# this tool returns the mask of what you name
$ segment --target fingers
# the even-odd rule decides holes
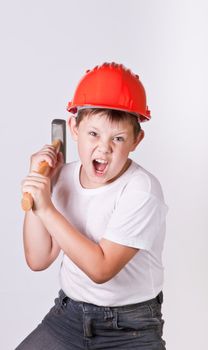
[[[49,162],[48,163],[51,167],[55,167],[55,166],[57,162],[57,153],[55,147],[50,145],[45,145],[39,153],[41,157],[42,156],[43,156],[45,161]]]
[[[52,145],[46,145],[39,151],[42,152],[40,151],[44,152],[48,152],[48,153],[52,155],[50,156],[57,156],[57,152],[58,153],[56,148]]]
[[[58,162],[62,164],[64,163],[64,156],[62,152],[59,152],[57,155],[57,162]]]
[[[27,189],[32,188],[38,188],[42,189],[47,185],[49,185],[50,181],[50,179],[42,175],[35,172],[31,172],[21,183],[22,188],[22,192],[31,192]]]
[[[41,211],[46,209],[52,204],[51,199],[51,183],[50,178],[47,177],[42,175],[35,172],[30,172],[28,176],[22,181],[22,194],[24,199],[24,193],[29,193],[32,197],[34,201],[32,210],[38,215]]]
[[[39,165],[42,161],[46,161],[49,165],[49,166],[53,168],[56,166],[57,162],[57,152],[54,146],[50,145],[45,145],[41,150],[31,156],[31,170],[37,170],[39,166]]]
[[[27,185],[27,186],[25,185],[22,190],[22,194],[26,193],[30,193],[32,196],[34,200],[35,198],[35,194],[36,196],[37,191],[39,191],[39,187],[32,185],[34,186],[29,185],[31,186]]]
[[[49,180],[49,178],[45,176],[34,171],[33,171],[31,172],[27,175],[27,176],[23,181],[23,182],[26,181],[35,181],[43,183],[47,183]]]
[[[57,155],[57,160],[54,167],[53,166],[53,170],[52,168],[49,176],[52,177],[58,172],[63,165],[64,163],[64,157],[62,152],[59,152]]]
[[[46,144],[46,146],[45,144],[41,150],[42,151],[46,150],[50,152],[52,154],[58,155],[57,154],[59,153],[57,148],[55,146]]]
[[[30,172],[26,178],[27,179],[30,181],[30,180],[32,181],[41,182],[39,183],[44,183],[46,184],[49,180],[48,181],[48,177],[45,176],[36,172]]]

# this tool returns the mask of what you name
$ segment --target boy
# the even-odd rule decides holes
[[[162,337],[163,321],[161,317],[163,270],[161,259],[165,232],[165,218],[167,210],[160,185],[156,178],[130,159],[129,155],[142,141],[144,134],[139,122],[150,119],[150,114],[146,104],[145,91],[138,77],[122,65],[106,63],[87,72],[76,89],[73,101],[69,103],[68,109],[72,114],[69,119],[69,125],[73,139],[77,142],[80,161],[64,165],[61,153],[57,155],[54,148],[48,145],[31,157],[30,175],[23,181],[22,192],[30,192],[34,200],[34,208],[25,216],[24,229],[24,243],[26,260],[32,270],[42,270],[51,265],[62,249],[64,254],[60,272],[61,289],[53,307],[38,327],[17,347],[18,350],[65,349],[165,349],[165,343]],[[36,173],[39,163],[44,160],[48,161],[53,170],[48,178]],[[51,184],[53,188],[52,201],[50,192]]]

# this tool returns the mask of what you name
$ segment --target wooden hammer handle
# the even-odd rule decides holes
[[[33,206],[33,202],[34,204],[33,198],[31,194],[27,192],[26,191],[23,195],[22,202],[21,200],[22,209],[25,211],[29,211]],[[49,162],[43,161],[42,161],[38,169],[37,173],[42,174],[40,175],[48,176],[50,172],[51,168],[48,163]],[[56,149],[57,154],[58,153],[60,149],[61,143],[61,141],[59,140],[54,140],[52,144]]]

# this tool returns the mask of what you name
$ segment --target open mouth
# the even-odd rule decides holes
[[[100,159],[94,159],[93,161],[93,165],[96,173],[100,175],[104,174],[105,171],[107,167],[108,163],[106,160]]]

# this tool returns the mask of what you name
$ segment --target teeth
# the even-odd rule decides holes
[[[107,164],[108,162],[104,160],[100,159],[95,159],[96,162],[104,164]]]

